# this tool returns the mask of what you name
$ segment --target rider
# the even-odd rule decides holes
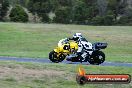
[[[75,33],[72,38],[68,38],[67,40],[73,40],[77,42],[78,44],[77,57],[81,60],[79,61],[84,61],[87,54],[88,52],[88,54],[92,54],[92,43],[88,42],[85,38],[83,38],[81,33]]]

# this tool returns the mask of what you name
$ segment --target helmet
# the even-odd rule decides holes
[[[80,33],[75,33],[73,36],[73,38],[77,40],[82,37],[82,34]]]

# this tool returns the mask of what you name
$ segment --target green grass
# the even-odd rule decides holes
[[[68,37],[72,37],[73,34],[77,32],[81,32],[89,41],[93,43],[96,42],[107,42],[108,44],[108,48],[104,50],[103,50],[106,54],[106,61],[126,62],[132,62],[132,27],[130,26],[91,26],[75,25],[71,25],[51,24],[32,24],[26,23],[28,24],[20,23],[0,23],[0,56],[6,56],[25,57],[35,57],[43,58],[48,57],[48,53],[54,48],[57,46],[57,43],[60,39]]]
[[[87,84],[83,86],[78,85],[76,82],[76,77],[78,66],[79,65],[74,65],[66,64],[68,65],[62,64],[53,64],[29,63],[24,63],[12,62],[6,61],[8,62],[0,62],[0,67],[1,69],[4,68],[3,71],[1,70],[0,84],[1,88],[131,88],[132,86],[132,82],[129,84]],[[132,75],[132,68],[124,67],[112,67],[94,66],[90,65],[86,66],[83,65],[84,68],[88,74],[128,74]],[[10,70],[10,72],[8,76],[6,75],[3,76],[2,73],[5,69],[5,73],[3,74],[8,74],[8,70]],[[34,71],[30,73],[28,72],[24,72],[28,70],[30,70]],[[43,71],[48,73],[41,75],[40,75]],[[56,74],[56,72],[61,72],[58,74]],[[32,75],[32,73],[36,73],[36,74]],[[48,71],[51,71],[49,74]],[[22,74],[21,75],[21,76],[18,75]],[[40,73],[38,72],[40,71]]]
[[[77,32],[81,32],[88,40],[94,43],[99,41],[102,42],[108,42],[108,45],[109,44],[107,49],[103,50],[106,54],[106,61],[127,62],[132,62],[132,27],[130,26],[92,26],[72,25],[50,24],[32,24],[26,23],[28,24],[20,23],[0,23],[0,56],[26,57],[43,58],[48,57],[48,53],[55,47],[57,46],[57,42],[61,39],[67,37],[72,37],[73,34]],[[87,84],[83,86],[81,86],[77,84],[75,79],[77,72],[78,65],[62,64],[61,63],[57,64],[52,64],[30,63],[22,63],[7,61],[0,61],[0,87],[3,88],[132,88],[132,83],[128,84]],[[94,74],[128,74],[132,75],[132,68],[125,67],[121,67],[107,66],[108,67],[100,66],[95,66],[90,65],[86,66],[83,66],[85,69],[87,73]]]

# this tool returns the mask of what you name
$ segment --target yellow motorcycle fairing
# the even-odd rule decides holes
[[[70,49],[74,49],[77,50],[78,48],[78,44],[75,42],[70,42]]]
[[[75,42],[70,42],[66,44],[64,44],[61,46],[56,47],[54,50],[55,52],[59,54],[59,53],[63,53],[70,54],[71,53],[70,50],[72,49],[77,50],[78,48],[78,44]],[[64,51],[64,46],[71,46],[69,48],[71,49],[65,50]]]
[[[66,56],[70,54],[74,54],[78,49],[78,44],[76,42],[72,42],[68,41],[70,42],[60,45],[62,44],[58,45],[58,47],[57,47],[52,51],[49,53],[49,59],[53,62],[59,62],[63,61],[66,57]]]

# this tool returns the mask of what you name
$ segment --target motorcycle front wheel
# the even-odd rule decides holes
[[[57,54],[55,51],[51,51],[49,54],[49,57],[50,61],[54,62],[55,63],[61,62],[65,59],[65,55],[64,54],[60,54],[58,57]]]

